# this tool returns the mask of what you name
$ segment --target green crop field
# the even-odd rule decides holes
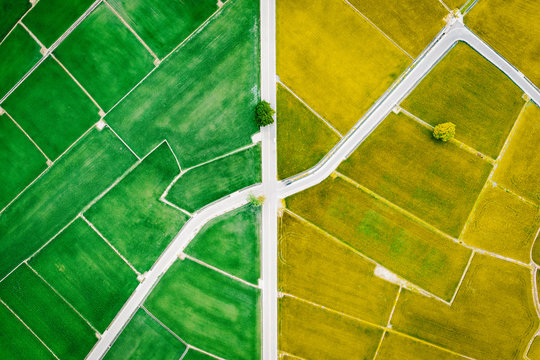
[[[0,21],[0,42],[6,36],[13,26],[15,26],[17,22],[31,6],[31,4],[29,1],[21,0],[0,0],[0,14],[2,14],[2,21]]]
[[[215,358],[205,354],[192,349],[190,349],[182,359],[183,360],[214,360]]]
[[[404,360],[431,360],[435,359],[440,360],[464,360],[465,358],[440,349],[434,346],[426,344],[392,332],[387,332],[384,336],[383,340],[377,354],[377,359],[382,360],[393,360],[397,359]]]

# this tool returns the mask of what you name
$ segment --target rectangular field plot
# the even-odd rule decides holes
[[[493,166],[482,159],[463,150],[451,143],[443,143],[432,138],[431,131],[402,114],[396,115],[391,113],[342,165],[337,170],[374,192],[454,237],[458,236],[467,219],[476,199],[482,188]]]
[[[71,304],[100,332],[104,331],[138,284],[135,273],[128,266],[100,236],[81,219],[77,219],[31,260],[29,264]]]
[[[106,120],[138,154],[145,154],[166,137],[177,155],[183,170],[252,143],[250,138],[258,129],[254,120],[254,108],[259,98],[259,33],[258,28],[259,10],[257,1],[247,0],[229,0],[204,29],[178,49],[168,58],[107,116]]]
[[[522,359],[529,341],[538,328],[538,319],[535,309],[532,295],[531,274],[529,270],[506,261],[483,255],[475,254],[470,266],[457,295],[451,306],[406,290],[402,291],[391,321],[393,329],[397,330],[464,355],[479,359]]]
[[[171,188],[167,196],[167,200],[188,211],[193,212],[210,203],[236,191],[257,183],[261,182],[261,149],[260,144],[216,160],[209,163],[189,170],[182,175]]]
[[[508,135],[524,104],[521,90],[502,72],[465,43],[459,41],[454,48],[441,60],[402,103],[401,106],[412,113],[433,126],[449,121],[456,123],[456,139],[461,141],[494,159],[498,157],[502,147]]]
[[[168,270],[145,302],[146,308],[176,334],[189,344],[221,357],[229,359],[259,359],[260,345],[259,294],[258,290],[187,259],[178,261]]]
[[[279,300],[279,317],[278,346],[279,350],[307,359],[333,359],[337,360],[348,359],[372,359],[375,354],[383,330],[360,321],[343,316],[295,299],[285,296]]]
[[[142,273],[148,270],[187,220],[188,216],[182,212],[167,205],[158,199],[168,185],[180,171],[173,154],[166,143],[162,143],[131,172],[84,214],[88,219],[120,253],[124,255],[135,268]]]
[[[346,133],[407,67],[412,60],[351,7],[341,0],[316,1],[302,0],[297,1],[279,0],[277,4],[276,16],[277,26],[277,72],[283,82],[316,111],[342,133]]]
[[[384,338],[378,351],[376,359],[381,360],[394,360],[398,359],[405,360],[463,360],[467,358],[440,349],[398,334],[391,332],[386,332]]]
[[[1,278],[22,261],[35,252],[70,221],[93,199],[103,191],[133,163],[135,158],[109,130],[100,131],[92,130],[72,148],[14,202],[0,215],[0,236],[2,240],[0,244],[0,272]]]
[[[2,15],[2,20],[0,23],[0,40],[1,42],[11,29],[24,14],[27,10],[31,8],[31,2],[24,0],[0,0],[0,12]]]
[[[156,359],[163,360],[179,360],[186,349],[186,345],[183,343],[146,313],[143,309],[139,309],[119,336],[115,341],[111,349],[106,353],[105,360],[125,360],[123,359],[138,360]]]
[[[471,253],[468,249],[430,230],[365,192],[339,178],[325,180],[319,185],[287,198],[287,207],[297,214],[303,217],[403,278],[446,300],[450,300],[461,278]]]
[[[375,264],[371,263],[345,245],[325,234],[319,230],[286,211],[280,219],[278,275],[279,280],[278,287],[279,291],[308,300],[337,311],[380,325],[385,326],[387,322],[398,292],[398,286],[385,281],[374,275]]]
[[[94,331],[75,311],[24,263],[0,284],[0,297],[36,334],[60,359],[83,359],[97,340]]]

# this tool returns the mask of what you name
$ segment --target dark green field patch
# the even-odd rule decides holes
[[[0,22],[0,40],[4,39],[5,35],[7,35],[10,30],[31,6],[30,2],[26,0],[0,0],[0,12],[2,19]]]

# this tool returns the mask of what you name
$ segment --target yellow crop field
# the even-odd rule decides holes
[[[531,360],[540,360],[540,337],[537,336],[533,341],[529,350],[527,354],[527,357]]]
[[[378,351],[376,359],[379,360],[435,360],[464,360],[465,358],[461,356],[455,355],[447,351],[435,347],[392,332],[387,332],[384,336],[382,343]]]
[[[443,0],[446,5],[451,9],[458,9],[462,6],[468,1],[466,0]]]
[[[283,82],[316,111],[342,133],[347,132],[405,69],[411,63],[411,59],[344,1],[340,0],[312,1],[308,0],[277,0],[277,72]]]

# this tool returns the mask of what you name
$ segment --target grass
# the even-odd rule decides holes
[[[382,360],[391,360],[395,359],[410,360],[430,360],[434,359],[443,360],[462,360],[466,357],[455,355],[437,348],[392,332],[387,332],[385,335],[377,354],[377,359]]]
[[[190,349],[187,353],[182,359],[183,360],[211,360],[215,359],[215,358],[205,354],[192,349]]]
[[[162,278],[145,303],[146,308],[158,318],[170,329],[184,339],[187,343],[221,357],[239,359],[258,359],[260,350],[259,291],[187,259],[175,263]]]
[[[456,139],[461,141],[494,159],[498,157],[501,150],[524,103],[521,90],[497,68],[465,43],[459,42],[455,46],[400,105],[433,126],[443,122],[450,121],[456,124]]]
[[[238,277],[253,284],[257,284],[260,274],[261,212],[260,208],[247,205],[215,218],[208,222],[190,243],[184,252],[206,263]]]
[[[112,106],[132,88],[153,68],[153,57],[139,41],[112,11],[108,8],[106,4],[102,3],[83,21],[55,51],[55,53],[60,61],[92,96],[105,111],[109,110]]]
[[[300,0],[298,1],[277,1],[277,32],[276,36],[277,48],[277,72],[282,81],[286,84],[319,114],[343,134],[347,132],[410,64],[412,60],[342,0],[317,1]]]
[[[372,359],[375,355],[378,343],[383,330],[364,323],[308,304],[289,297],[284,297],[279,300],[279,310],[280,317],[278,335],[278,349],[304,359]]]
[[[261,146],[257,145],[201,166],[189,170],[182,175],[171,188],[166,199],[191,213],[210,203],[236,191],[257,183],[261,182]]]
[[[376,277],[373,273],[375,265],[371,263],[347,247],[290,214],[286,211],[280,219],[279,226],[278,291],[290,294],[313,302],[348,315],[380,325],[385,326],[390,315],[398,290],[398,286]]]
[[[31,6],[31,4],[29,1],[21,0],[0,0],[0,12],[2,15],[2,20],[0,23],[0,42],[6,36],[13,26],[15,26],[17,22]]]
[[[461,149],[453,143],[442,143],[432,138],[431,131],[402,114],[391,113],[359,147],[337,170],[383,197],[450,235],[455,237],[459,235],[480,192],[492,168],[488,162]]]
[[[167,144],[163,143],[149,155],[130,173],[117,185],[84,214],[87,218],[120,253],[124,255],[133,266],[142,273],[149,270],[159,256],[187,220],[188,216],[158,200],[161,194],[179,171],[175,158]]]
[[[540,209],[526,202],[498,187],[488,187],[483,192],[476,206],[469,223],[462,237],[463,241],[468,244],[507,257],[526,263],[530,262],[531,251],[540,222]]]
[[[465,24],[470,28],[512,64],[522,71],[534,84],[540,84],[540,63],[539,59],[540,33],[540,2],[533,0],[482,0],[475,5],[465,18]]]
[[[232,0],[225,5],[206,27],[169,57],[107,116],[106,120],[138,154],[145,154],[166,137],[179,158],[182,168],[186,169],[251,143],[251,136],[259,130],[254,121],[254,109],[259,97],[259,2],[248,0]]]
[[[375,0],[350,0],[351,4],[370,20],[402,48],[413,57],[417,57],[445,25],[443,18],[449,13],[439,1],[419,1],[411,0],[405,1],[385,0],[381,1]]]
[[[36,334],[57,356],[63,359],[83,359],[97,340],[91,327],[30,269],[27,265],[23,264],[8,277],[0,283],[0,297]]]
[[[139,35],[152,50],[161,58],[168,54],[174,47],[180,43],[211,15],[217,9],[217,4],[215,0],[191,0],[179,2],[166,2],[155,0],[112,0],[108,2]]]
[[[521,117],[507,149],[496,170],[493,177],[494,181],[503,184],[520,195],[524,196],[540,205],[540,156],[538,151],[540,135],[540,108],[532,102],[527,106]]]
[[[129,297],[138,284],[135,274],[103,239],[81,219],[77,219],[40,252],[30,260],[29,264],[92,324],[97,329],[102,332],[107,328],[114,317]]]
[[[55,60],[49,57],[2,103],[2,107],[8,112],[40,147],[51,160],[55,159],[63,152],[99,119],[98,110],[87,96],[61,67],[57,64]]]
[[[451,307],[407,290],[402,291],[391,322],[394,329],[473,358],[484,359],[522,359],[526,346],[538,327],[538,319],[532,298],[531,275],[529,270],[506,261],[480,254],[475,254],[458,294]]]
[[[175,360],[180,359],[186,348],[186,346],[172,334],[163,327],[142,309],[139,309],[131,319],[111,348],[103,359],[110,360],[121,360],[125,359],[138,360],[154,359],[169,360]]]
[[[283,179],[301,172],[310,168],[318,163],[331,149],[340,139],[337,134],[286,89],[282,86],[278,84],[277,91],[277,112],[279,117],[277,131],[277,144],[278,178]]]
[[[2,190],[0,193],[0,210],[4,207],[47,167],[44,157],[25,135],[7,115],[2,115],[0,118],[0,167],[2,171],[0,175],[0,182],[2,185]]]
[[[306,219],[403,278],[444,299],[450,300],[458,284],[470,256],[471,251],[432,231],[416,222],[360,189],[339,178],[331,178],[314,187],[287,198],[286,202],[289,209]]]
[[[2,73],[0,80],[0,98],[4,96],[26,73],[41,57],[40,48],[38,44],[32,39],[28,32],[18,25],[4,41],[0,46],[0,73]]]
[[[99,132],[93,129],[73,147],[15,201],[0,215],[0,236],[3,240],[0,244],[0,277],[4,276],[22,261],[35,252],[70,221],[95,197],[103,191],[132,164],[135,158],[108,129]]]

